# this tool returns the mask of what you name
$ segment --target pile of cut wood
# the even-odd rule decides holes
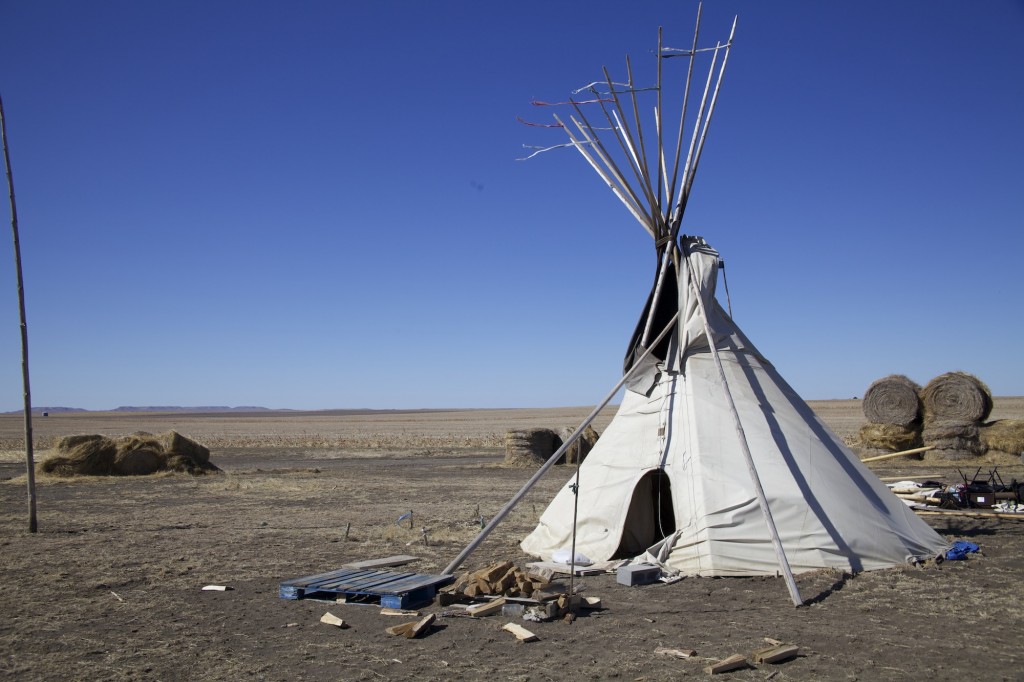
[[[460,595],[469,599],[486,596],[532,597],[533,593],[547,584],[546,580],[517,569],[510,560],[493,564],[477,571],[464,573],[450,586],[441,591],[446,593]]]
[[[510,560],[492,564],[480,570],[464,573],[453,583],[440,591],[438,599],[442,607],[461,603],[470,604],[465,610],[466,616],[481,617],[499,613],[520,616],[525,620],[544,621],[562,617],[572,618],[579,609],[601,609],[600,599],[593,597],[582,598],[571,594],[561,585],[553,583],[541,576],[518,569]]]

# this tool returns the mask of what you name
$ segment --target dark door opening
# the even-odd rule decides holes
[[[636,485],[627,514],[619,547],[613,558],[626,558],[636,556],[657,542],[675,532],[676,528],[669,477],[662,469],[648,471]]]

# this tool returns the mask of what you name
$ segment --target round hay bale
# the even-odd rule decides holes
[[[1008,453],[1024,455],[1024,420],[1010,420],[1006,419],[993,422],[980,428],[979,438],[990,449]]]
[[[111,475],[117,450],[116,445],[111,439],[96,435],[70,436],[59,439],[57,445],[58,455],[48,458],[40,463],[40,471],[59,476],[90,475]]]
[[[177,432],[172,430],[162,434],[159,439],[162,444],[164,450],[169,456],[173,454],[185,456],[189,458],[199,465],[205,464],[209,462],[210,452],[208,448],[187,437],[182,435]]]
[[[504,461],[506,465],[521,467],[538,467],[548,460],[562,441],[552,429],[539,428],[532,429],[508,431],[505,436],[506,455]],[[557,438],[558,445],[554,445]]]
[[[113,472],[117,475],[139,476],[150,475],[164,468],[166,461],[164,453],[160,450],[143,447],[134,449],[118,451],[113,464]]]
[[[964,422],[978,422],[987,418],[991,411],[993,404],[991,392],[985,384],[972,375],[962,372],[950,372],[935,378],[922,389],[921,396],[926,417],[941,420],[948,420]]]
[[[573,464],[582,463],[597,442],[599,435],[592,427],[588,425],[581,436],[569,446],[557,463],[560,464]],[[561,430],[558,435],[562,443],[566,442],[572,436],[575,431],[575,427],[568,427]]]
[[[919,421],[921,413],[921,401],[919,394],[921,387],[904,375],[890,375],[872,383],[867,390],[862,401],[862,406],[865,417],[873,424],[880,424],[906,426]]]
[[[920,425],[908,426],[886,423],[870,423],[862,426],[859,432],[859,442],[865,448],[881,452],[874,452],[871,454],[883,454],[912,449],[922,445],[922,436]]]

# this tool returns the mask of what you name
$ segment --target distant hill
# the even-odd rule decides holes
[[[196,406],[192,407],[172,406],[120,406],[110,411],[117,412],[174,412],[197,413],[224,412],[248,412],[273,411],[268,408],[257,406],[240,406],[236,407],[222,406]]]
[[[52,415],[58,414],[94,412],[161,412],[184,413],[216,413],[290,411],[291,410],[272,410],[268,408],[257,406],[239,406],[235,407],[223,406],[197,406],[193,407],[173,406],[120,406],[112,410],[89,410],[81,408],[65,407],[32,407],[32,415],[41,415],[45,413]],[[12,410],[2,414],[20,414],[23,410]]]
[[[35,415],[38,415],[44,412],[50,414],[86,412],[89,411],[82,408],[64,407],[58,406],[56,407],[33,407],[31,412]],[[6,413],[10,414],[20,413],[24,410],[14,410]]]

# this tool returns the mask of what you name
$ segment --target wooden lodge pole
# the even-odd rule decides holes
[[[679,316],[678,311],[650,346],[635,362],[605,397],[566,440],[524,485],[478,534],[442,572],[442,574],[449,575],[453,574],[465,560],[521,500],[527,493],[581,435],[587,427],[640,367],[641,363],[653,350],[670,330],[674,328]]]
[[[936,446],[927,446],[923,447],[917,448],[887,454],[870,457],[860,460],[862,463],[866,463],[884,460],[913,454],[920,453],[934,449]]]
[[[37,533],[36,493],[34,467],[29,368],[27,327],[23,277],[14,185],[8,146],[5,118],[3,108],[2,97],[0,97],[0,127],[11,210],[13,242],[17,281],[20,321],[24,407],[24,423],[29,520],[29,533]]]

